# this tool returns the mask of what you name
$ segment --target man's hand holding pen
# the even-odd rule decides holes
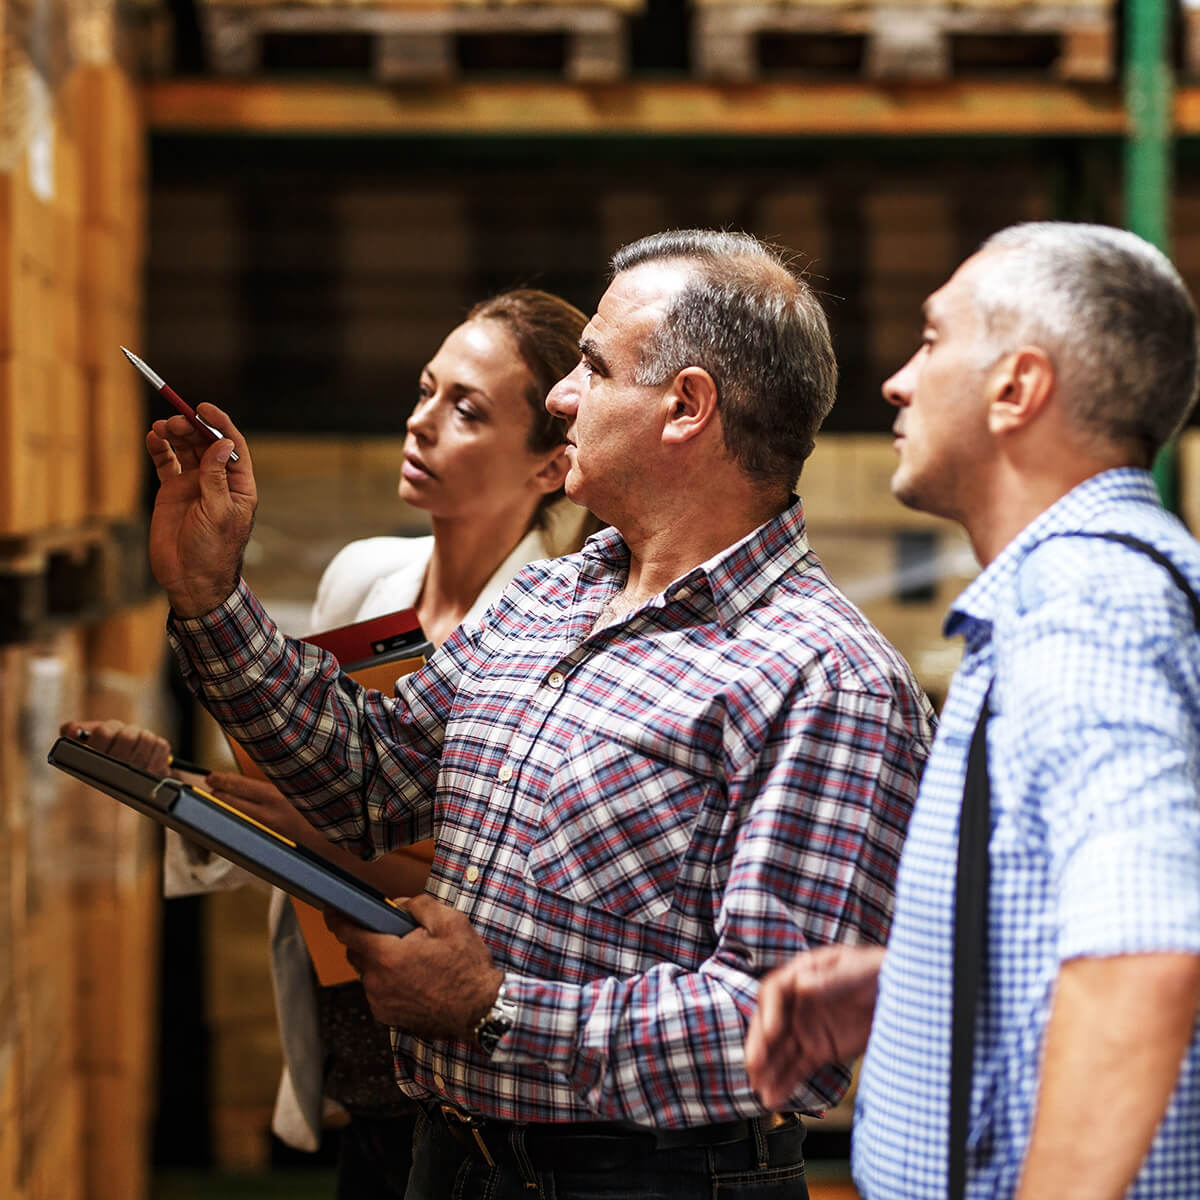
[[[227,415],[213,404],[202,404],[197,411],[204,421],[225,436],[213,443],[182,416],[155,421],[145,440],[159,480],[151,523],[149,549],[151,566],[178,617],[200,616],[219,606],[237,586],[245,547],[250,537],[257,497],[250,456],[245,440]]]
[[[497,999],[504,972],[494,964],[489,951],[464,914],[428,895],[420,895],[401,902],[422,927],[402,937],[373,933],[335,911],[325,910],[325,924],[346,947],[348,960],[360,975],[374,1019],[418,1036],[471,1038],[476,1025]]]

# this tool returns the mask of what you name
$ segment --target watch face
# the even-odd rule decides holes
[[[513,1026],[516,1013],[516,1005],[503,996],[503,986],[493,1005],[480,1021],[475,1030],[475,1040],[486,1055],[491,1056],[500,1040]]]
[[[499,1042],[512,1027],[513,1022],[510,1018],[496,1013],[494,1009],[481,1023],[477,1030],[476,1037],[478,1043],[483,1052],[489,1056],[493,1054]]]

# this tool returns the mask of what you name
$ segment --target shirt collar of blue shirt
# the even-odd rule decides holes
[[[990,637],[991,628],[1022,564],[1036,546],[1054,535],[1085,528],[1114,503],[1124,501],[1158,503],[1158,495],[1151,475],[1141,468],[1121,467],[1100,473],[1082,482],[1029,523],[971,583],[952,605],[944,626],[946,636],[965,636],[968,648]]]
[[[803,505],[798,496],[793,496],[790,505],[778,515],[758,527],[744,538],[688,571],[664,590],[665,603],[686,600],[703,590],[711,599],[716,618],[722,626],[728,627],[772,589],[785,574],[797,568],[809,551]],[[610,528],[593,535],[585,544],[584,556],[606,572],[628,569],[629,547],[616,529]]]

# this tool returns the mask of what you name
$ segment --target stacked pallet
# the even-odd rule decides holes
[[[859,73],[875,80],[935,80],[976,69],[1042,70],[1067,81],[1110,80],[1115,72],[1116,5],[1110,0],[1067,0],[1057,3],[1032,3],[1027,0],[962,0],[952,3],[923,0],[788,0],[747,5],[738,0],[694,0],[692,57],[696,73],[704,79],[753,80],[778,68]]]
[[[137,1200],[147,1194],[145,1125],[152,1025],[146,1000],[154,984],[155,857],[115,820],[111,803],[46,765],[46,755],[62,721],[96,715],[147,715],[157,720],[163,612],[135,613],[129,605],[145,593],[144,534],[133,552],[141,511],[144,414],[138,393],[104,377],[102,354],[119,355],[118,340],[135,338],[144,182],[140,179],[141,135],[132,83],[114,63],[112,6],[92,4],[6,5],[0,167],[0,713],[0,1194],[22,1200]],[[112,1087],[118,1058],[131,1083]],[[95,234],[120,226],[115,242]]]
[[[315,65],[335,67],[348,39],[366,41],[373,73],[381,82],[444,81],[458,74],[473,52],[481,54],[480,65],[512,69],[549,69],[574,82],[600,82],[623,78],[628,70],[628,16],[643,7],[643,0],[563,0],[550,4],[526,0],[504,0],[500,4],[398,0],[348,0],[344,3],[274,3],[261,0],[205,0],[199,7],[212,70],[221,75],[249,75],[264,66],[264,42],[271,38],[307,43],[304,52],[315,55]]]

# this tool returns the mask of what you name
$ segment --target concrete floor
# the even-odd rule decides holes
[[[305,1169],[277,1169],[261,1175],[241,1176],[199,1171],[168,1171],[156,1175],[152,1189],[152,1200],[331,1200],[334,1194],[334,1175],[332,1171]],[[849,1182],[844,1167],[826,1163],[812,1165],[809,1181],[810,1200],[858,1200],[857,1192]]]

